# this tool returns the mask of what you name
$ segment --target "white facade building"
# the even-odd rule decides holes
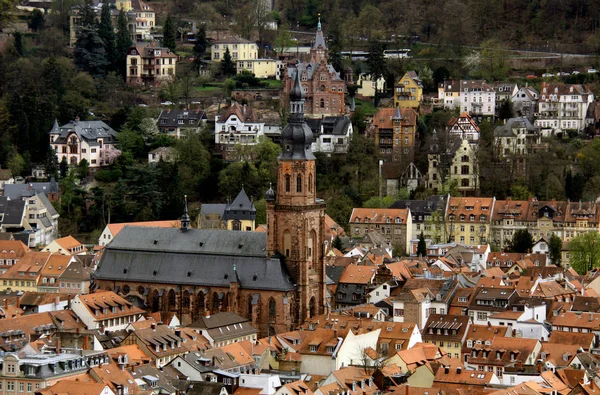
[[[540,93],[538,111],[538,116],[535,121],[535,125],[540,127],[543,136],[547,136],[552,135],[570,130],[581,131],[586,127],[586,117],[589,105],[594,101],[594,96],[587,85],[573,84],[575,85],[563,84],[552,84],[544,82]]]

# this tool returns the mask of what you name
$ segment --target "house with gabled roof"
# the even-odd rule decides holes
[[[139,222],[117,223],[107,224],[103,231],[98,240],[98,245],[103,246],[107,245],[111,240],[115,238],[118,233],[126,226],[143,227],[170,228],[179,228],[181,225],[180,220],[166,220],[164,221],[147,221]]]
[[[232,312],[221,312],[210,315],[205,315],[192,323],[187,327],[193,329],[209,340],[212,347],[220,347],[232,343],[245,340],[253,341],[257,340],[258,329],[251,326],[248,319]]]
[[[205,112],[199,109],[195,110],[187,110],[167,109],[161,111],[158,117],[157,123],[160,133],[177,138],[185,137],[189,133],[199,133],[207,122],[207,116]]]
[[[69,255],[52,254],[41,272],[38,285],[38,292],[45,292],[58,293],[60,287],[59,280],[60,276],[64,273],[70,264],[76,260]],[[76,290],[72,291],[76,293]]]
[[[245,104],[241,104],[234,102],[223,114],[215,116],[215,139],[216,151],[220,153],[225,160],[241,160],[250,158],[237,157],[236,146],[253,146],[257,144],[261,138],[265,138],[265,122],[261,114],[254,108]]]
[[[0,274],[4,273],[9,268],[16,263],[24,256],[29,252],[29,248],[19,240],[0,240]]]
[[[479,141],[480,133],[480,128],[468,112],[463,112],[457,117],[451,118],[448,122],[447,126],[447,130],[448,134],[462,140],[466,140],[470,143],[476,143]]]
[[[543,136],[553,135],[557,133],[562,133],[569,130],[582,131],[586,126],[586,116],[590,105],[594,100],[594,95],[588,86],[579,84],[549,83],[543,81],[540,93],[538,109],[538,115],[535,121],[535,125],[540,127]]]
[[[520,88],[512,97],[511,100],[513,104],[513,109],[517,115],[533,120],[534,114],[537,113],[538,105],[539,95],[538,91],[534,88],[530,86],[525,86]]]
[[[54,240],[44,247],[41,251],[55,253],[65,255],[73,255],[82,254],[86,252],[85,246],[80,242],[70,235]]]
[[[60,127],[59,126],[56,119],[52,128],[49,133],[50,139],[50,146],[54,151],[59,162],[65,159],[69,165],[76,166],[85,158],[91,169],[109,165],[116,156],[110,156],[115,149],[117,132],[102,121],[80,121],[77,117],[76,119]]]
[[[470,323],[469,317],[460,315],[456,316],[449,315],[431,314],[422,332],[422,337],[424,342],[436,345],[450,357],[460,360],[462,347],[468,331]]]
[[[168,48],[164,47],[159,47],[156,42],[136,42],[128,49],[126,60],[126,84],[129,86],[158,86],[164,82],[170,81],[174,79],[176,74],[176,69],[177,55]]]
[[[352,236],[357,236],[377,231],[381,232],[386,239],[389,246],[397,246],[403,248],[408,252],[410,245],[410,241],[412,238],[412,218],[409,208],[404,209],[354,208],[349,221]]]
[[[16,264],[9,268],[7,271],[0,275],[0,289],[9,289],[13,291],[36,291],[41,274],[51,255],[49,252],[40,252],[30,251]]]
[[[418,109],[419,106],[422,100],[423,92],[423,84],[416,71],[412,70],[406,72],[397,82],[394,87],[394,107],[399,108],[409,108]]]
[[[100,329],[104,331],[113,331],[123,329],[130,323],[144,319],[144,311],[136,307],[130,302],[115,293],[111,291],[102,291],[91,294],[83,295],[76,295],[71,302],[71,309],[77,314],[88,329]]]

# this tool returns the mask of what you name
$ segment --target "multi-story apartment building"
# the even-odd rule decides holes
[[[476,144],[469,143],[467,139],[455,139],[445,146],[438,143],[437,134],[434,130],[433,140],[428,157],[428,175],[427,186],[436,193],[446,192],[453,188],[464,196],[471,196],[475,195],[479,186],[479,173],[478,160],[476,154]]]
[[[129,324],[143,319],[144,311],[135,306],[130,302],[110,290],[86,295],[77,294],[71,302],[71,309],[81,320],[85,324],[87,329],[92,330],[114,331],[126,328]],[[124,290],[123,290],[123,294],[130,294]]]
[[[102,121],[81,121],[77,119],[59,127],[56,120],[52,129],[49,134],[50,138],[50,145],[54,150],[60,163],[64,158],[70,165],[75,166],[79,164],[84,158],[87,161],[90,168],[97,168],[111,164],[109,152],[115,148],[117,132]]]
[[[470,324],[469,316],[431,314],[422,332],[422,338],[425,343],[430,343],[436,345],[443,351],[447,353],[449,357],[459,359],[461,358],[462,347]]]
[[[376,80],[373,80],[374,76],[370,74],[360,73],[356,83],[359,87],[357,90],[357,96],[368,97],[374,97],[376,92],[383,92],[386,82],[383,76]]]
[[[0,392],[7,394],[32,394],[51,386],[62,380],[69,380],[79,376],[85,375],[89,368],[108,362],[108,358],[103,351],[86,351],[85,354],[80,350],[69,349],[57,354],[28,352],[24,353],[0,353]]]
[[[408,108],[417,109],[422,101],[423,89],[422,82],[415,71],[408,71],[403,76],[394,86],[394,107]]]
[[[386,238],[388,245],[401,247],[408,251],[410,246],[410,241],[413,237],[412,232],[412,219],[410,209],[389,209],[367,208],[354,208],[352,212],[349,224],[353,236],[363,235],[372,232],[378,231]]]
[[[554,233],[566,242],[579,235],[591,231],[598,231],[600,220],[600,211],[597,203],[593,202],[538,201],[535,197],[525,201],[517,201],[509,199],[495,202],[492,220],[492,241],[502,248],[511,241],[515,231],[526,229],[531,233],[535,241],[542,239],[548,240]]]
[[[14,265],[5,272],[0,277],[1,284],[0,289],[4,290],[19,291],[25,292],[27,291],[34,292],[38,291],[38,284],[40,280],[40,276],[51,255],[50,253],[36,252],[30,251]]]
[[[239,153],[234,152],[240,147],[256,145],[261,137],[265,136],[265,123],[262,119],[261,115],[251,106],[243,105],[234,102],[224,114],[215,116],[215,139],[216,151],[222,154],[225,160],[240,160]]]
[[[418,114],[411,108],[380,108],[374,116],[372,125],[374,134],[375,144],[385,162],[395,162],[407,165],[414,160],[414,153],[416,141],[416,127]]]
[[[462,112],[468,112],[473,118],[479,122],[485,119],[492,119],[495,117],[496,103],[496,90],[483,80],[449,80],[442,82],[438,88],[438,101],[446,108],[458,108]]]
[[[487,325],[489,317],[493,314],[506,311],[510,304],[514,302],[518,297],[516,290],[512,287],[499,287],[495,288],[487,287],[478,287],[470,299],[470,302],[468,308],[469,316],[473,324],[480,325]]]
[[[498,111],[504,102],[505,103],[511,101],[512,97],[517,93],[519,89],[517,83],[505,82],[496,82],[493,86],[496,93],[496,111]]]
[[[535,125],[540,127],[543,135],[552,135],[556,133],[561,133],[569,130],[582,131],[586,125],[586,116],[589,106],[594,100],[594,95],[587,85],[573,84],[551,83],[543,82],[539,98],[538,115],[535,121]]]
[[[157,125],[161,133],[178,138],[185,137],[186,133],[199,133],[207,121],[206,113],[202,110],[184,110],[168,109],[166,110],[162,110],[158,118]]]
[[[150,43],[139,43],[135,44],[129,49],[126,59],[126,83],[130,86],[159,86],[161,83],[171,81],[175,78],[177,57],[169,48],[158,47],[154,41]]]
[[[435,242],[446,241],[445,232],[444,214],[449,200],[449,195],[434,195],[425,200],[398,200],[389,208],[400,209],[410,209],[412,220],[412,232],[413,238],[418,238],[422,232],[425,239],[433,240]]]
[[[449,239],[460,243],[475,244],[485,244],[490,240],[492,217],[496,201],[495,198],[467,198],[451,197],[448,203],[446,213],[446,226]]]
[[[520,117],[518,118],[511,118],[505,121],[504,125],[499,126],[494,129],[494,143],[496,151],[500,157],[519,156],[532,154],[541,142],[541,135],[539,131],[539,127],[535,127],[526,117]]]
[[[258,45],[254,42],[236,37],[234,38],[224,39],[215,41],[211,46],[211,60],[217,62],[222,61],[228,48],[232,59],[236,64],[240,61],[259,59],[258,52]]]

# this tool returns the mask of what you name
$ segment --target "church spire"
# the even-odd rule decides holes
[[[181,232],[186,232],[189,228],[190,230],[190,223],[191,221],[188,213],[187,196],[186,194],[184,197],[184,212],[181,218]]]
[[[289,121],[282,132],[282,153],[279,158],[282,159],[293,159],[316,160],[311,150],[312,139],[313,135],[311,130],[305,122],[304,115],[305,97],[303,88],[300,81],[301,77],[300,65],[297,65],[294,76],[293,86],[289,94],[290,108],[290,114]]]
[[[327,50],[327,48],[324,37],[320,18],[320,14],[319,13],[318,21],[317,30],[315,38],[315,42],[313,46],[313,49]]]

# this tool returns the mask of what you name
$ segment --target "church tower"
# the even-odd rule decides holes
[[[315,39],[313,46],[310,50],[311,63],[316,63],[317,65],[321,63],[327,65],[328,61],[328,49],[324,37],[319,13],[319,17]]]
[[[325,306],[325,272],[323,258],[323,238],[325,203],[316,197],[316,159],[311,150],[312,132],[304,120],[304,94],[300,81],[300,74],[297,70],[294,76],[294,84],[289,96],[290,100],[290,115],[288,123],[282,132],[282,152],[278,159],[278,180],[276,192],[271,188],[267,191],[265,198],[267,202],[267,255],[280,254],[299,291],[293,306],[295,325],[300,325],[311,317],[323,313]]]

